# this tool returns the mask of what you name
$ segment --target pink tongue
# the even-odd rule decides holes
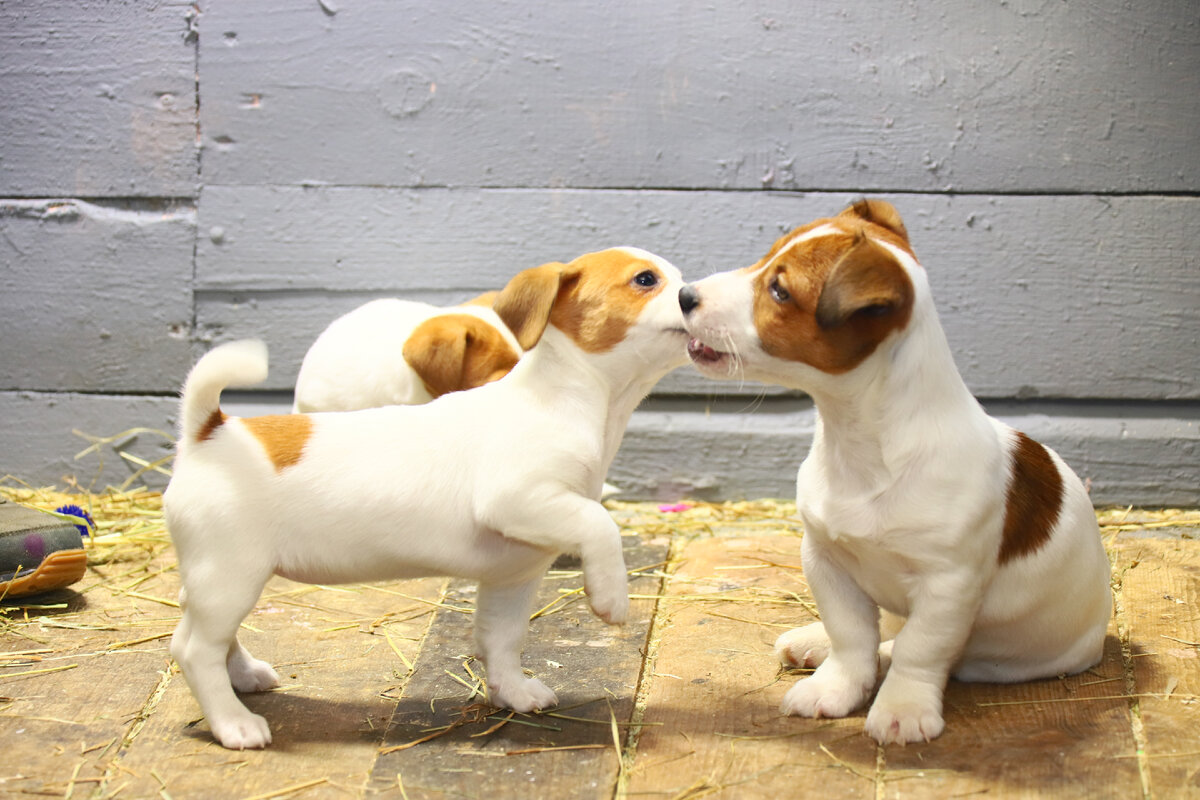
[[[688,342],[688,352],[691,358],[696,360],[711,361],[718,360],[722,355],[712,348],[693,338]]]

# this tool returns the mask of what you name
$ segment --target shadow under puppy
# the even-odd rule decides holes
[[[267,376],[266,347],[255,341],[226,344],[205,355],[188,375],[181,403],[181,429],[173,477],[163,497],[166,520],[180,561],[182,617],[170,647],[218,742],[231,749],[261,747],[271,742],[268,724],[241,703],[234,691],[263,691],[279,684],[275,670],[240,646],[235,634],[272,574],[308,583],[340,583],[445,575],[479,580],[475,626],[475,648],[486,669],[491,703],[524,712],[556,704],[555,692],[522,672],[520,656],[535,593],[547,568],[561,551],[579,553],[590,607],[607,623],[623,622],[628,612],[628,585],[618,526],[596,499],[633,409],[665,373],[687,361],[677,294],[683,283],[678,269],[659,257],[633,248],[617,248],[523,271],[511,280],[496,308],[520,340],[537,343],[505,378],[470,391],[453,393],[426,404],[346,412],[239,418],[226,416],[218,406],[223,387],[258,383]]]
[[[526,349],[492,307],[496,301],[505,309],[509,304],[494,291],[460,305],[443,308],[416,301],[392,298],[373,300],[334,320],[315,340],[304,357],[296,382],[293,411],[303,413],[322,411],[347,411],[390,405],[416,405],[451,392],[475,388],[505,376]]]
[[[866,732],[881,743],[929,740],[943,732],[942,696],[949,675],[968,681],[1016,682],[1082,671],[1099,662],[1111,611],[1110,572],[1092,506],[1082,482],[1053,451],[987,415],[965,386],[953,362],[926,280],[897,211],[888,202],[863,200],[833,218],[817,220],[782,237],[760,261],[747,268],[714,275],[681,290],[680,302],[690,336],[689,353],[700,371],[714,378],[743,377],[803,390],[812,396],[819,414],[811,451],[798,470],[797,506],[804,525],[802,564],[823,622],[783,634],[775,647],[783,662],[818,668],[790,689],[783,702],[783,712],[808,717],[844,717],[866,703],[876,686],[878,655],[890,656],[890,665],[866,718]],[[881,648],[880,608],[905,619],[896,637]]]

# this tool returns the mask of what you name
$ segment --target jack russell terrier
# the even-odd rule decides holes
[[[536,590],[546,570],[561,551],[579,553],[590,607],[606,623],[624,622],[630,601],[619,528],[596,498],[634,408],[664,374],[688,361],[677,293],[683,285],[679,270],[656,255],[620,247],[526,270],[516,275],[495,302],[498,315],[530,351],[504,379],[424,404],[344,412],[239,418],[227,416],[218,407],[222,388],[261,382],[267,370],[265,346],[255,341],[233,342],[210,351],[192,368],[183,390],[175,473],[164,495],[165,517],[180,562],[182,617],[169,647],[219,743],[231,749],[264,747],[271,741],[268,724],[242,704],[234,692],[262,691],[279,685],[276,671],[241,647],[235,633],[272,574],[308,583],[342,583],[443,575],[479,580],[474,645],[486,668],[491,703],[524,712],[555,705],[555,692],[522,672],[520,657]]]
[[[524,349],[492,308],[498,294],[492,292],[458,306],[441,308],[425,303],[394,298],[374,300],[334,320],[317,338],[303,359],[295,387],[294,412],[347,411],[390,405],[419,405],[444,394],[474,388],[504,377],[517,362]]]
[[[802,546],[803,569],[823,621],[781,635],[775,649],[784,663],[818,668],[787,691],[781,711],[807,717],[843,717],[866,704],[877,684],[877,668],[887,670],[866,718],[866,732],[882,744],[930,740],[943,732],[942,696],[949,675],[965,681],[1017,682],[1083,671],[1100,661],[1111,609],[1110,572],[1092,505],[1080,480],[1053,451],[985,414],[960,378],[934,307],[925,272],[916,259],[897,211],[887,202],[862,200],[833,218],[818,220],[784,235],[753,267],[711,275],[680,292],[692,361],[710,378],[743,377],[803,390],[813,398],[819,415],[812,448],[797,474],[797,505],[805,530]],[[893,640],[881,646],[880,608],[904,619]]]

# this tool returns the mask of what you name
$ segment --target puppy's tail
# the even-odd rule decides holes
[[[177,446],[182,450],[207,439],[224,423],[225,417],[219,405],[221,391],[230,386],[248,386],[265,381],[268,371],[267,345],[259,340],[241,340],[218,346],[203,356],[190,371],[183,388],[180,409],[180,433]]]

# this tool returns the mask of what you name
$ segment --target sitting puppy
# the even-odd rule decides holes
[[[256,341],[235,342],[216,348],[197,362],[184,384],[176,469],[164,497],[165,516],[179,559],[182,616],[170,647],[218,742],[231,749],[263,747],[271,741],[268,725],[239,701],[234,691],[261,691],[278,685],[276,671],[241,647],[235,633],[272,574],[310,583],[340,583],[444,575],[478,579],[475,646],[486,668],[491,703],[524,712],[556,704],[555,692],[521,672],[520,653],[536,591],[546,569],[562,551],[579,553],[591,609],[609,624],[625,620],[629,601],[619,528],[596,498],[634,408],[664,373],[686,362],[686,339],[677,298],[683,283],[677,268],[648,252],[622,247],[520,272],[497,298],[496,312],[529,351],[505,379],[416,406],[394,406],[351,412],[235,418],[218,408],[223,387],[256,383],[266,378],[266,348]]]
[[[966,681],[1015,682],[1082,671],[1100,660],[1111,608],[1110,571],[1086,489],[1053,451],[986,415],[960,378],[936,313],[924,271],[911,250],[905,227],[891,204],[862,200],[834,218],[819,220],[783,236],[757,265],[708,277],[680,291],[691,357],[701,371],[713,377],[743,376],[803,390],[813,396],[819,418],[811,451],[798,470],[797,505],[804,524],[803,565],[823,622],[782,635],[776,648],[784,662],[818,668],[790,689],[782,703],[784,713],[810,717],[843,717],[865,704],[876,686],[881,608],[906,619],[890,646],[891,662],[866,719],[866,731],[880,743],[930,740],[943,732],[942,695],[949,674]]]
[[[497,295],[491,292],[463,305],[444,309],[425,303],[393,298],[374,300],[336,319],[321,333],[306,354],[296,380],[294,412],[347,411],[389,405],[420,404],[447,393],[478,387],[506,375],[517,362],[524,349],[491,307]]]

